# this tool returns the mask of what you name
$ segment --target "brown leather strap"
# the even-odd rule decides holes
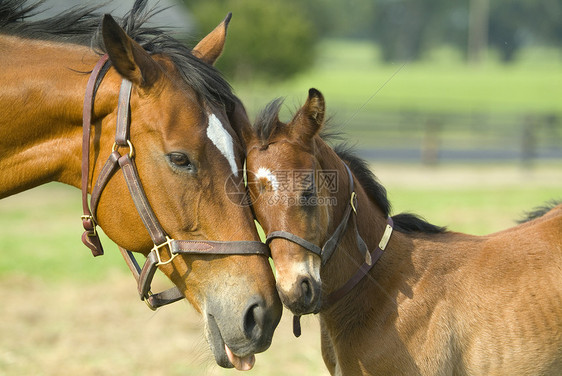
[[[88,80],[84,99],[83,114],[82,162],[81,171],[82,175],[81,179],[82,199],[83,212],[82,219],[83,226],[85,231],[82,236],[82,241],[92,252],[94,256],[104,255],[103,249],[98,235],[96,229],[96,223],[95,218],[90,210],[88,200],[89,163],[90,151],[90,141],[91,123],[96,87],[103,77],[103,73],[101,73],[108,62],[108,55],[104,54],[100,59],[95,66]]]
[[[235,241],[187,240],[171,240],[171,246],[172,254],[207,254],[205,253],[220,255],[251,255],[249,254],[261,255],[269,257],[270,253],[269,247],[265,244],[259,241]]]
[[[167,237],[149,203],[143,188],[135,165],[131,159],[129,154],[119,157],[119,164],[123,173],[128,188],[136,208],[154,244],[161,244],[165,242]]]
[[[97,209],[99,202],[100,197],[103,190],[111,178],[114,174],[119,168],[118,162],[120,155],[117,151],[113,151],[109,156],[100,173],[92,190],[91,197],[91,209],[94,218],[96,217]]]
[[[119,246],[118,245],[119,250],[127,264],[137,282],[137,284],[140,276],[141,269],[132,252],[123,248]]]
[[[300,321],[301,315],[294,315],[293,318],[293,332],[294,336],[298,338],[302,334],[301,325]]]
[[[289,232],[279,230],[281,231],[274,231],[268,234],[266,238],[266,244],[270,244],[272,240],[278,238],[282,238],[290,241],[299,245],[309,251],[316,254],[322,258],[322,248],[321,248],[315,244],[308,241],[300,237]]]
[[[150,287],[152,278],[157,268],[156,263],[152,263],[146,262],[144,268],[154,268],[154,271],[146,271],[141,280],[142,269],[141,269],[132,252],[120,247],[118,248],[137,282],[137,286],[141,300],[145,301],[150,309],[154,310],[164,305],[170,304],[176,301],[183,299],[184,297],[180,290],[175,286],[167,290],[154,294],[151,291]],[[149,274],[151,274],[151,278],[147,279]]]
[[[142,301],[148,296],[151,287],[151,282],[157,269],[159,264],[158,255],[154,251],[149,253],[140,274],[139,278],[138,291]]]
[[[370,263],[364,262],[350,279],[342,286],[328,295],[326,302],[321,309],[325,309],[331,306],[348,293],[357,285],[372,268],[382,255],[392,232],[388,232],[385,230],[383,237],[388,233],[388,237],[385,241],[383,247],[381,248],[381,242],[370,254],[372,262]],[[387,224],[392,230],[394,224],[392,218],[388,216],[387,220]]]
[[[184,297],[180,290],[176,287],[171,288],[156,294],[150,294],[145,300],[146,304],[148,305],[150,309],[155,310],[160,307],[184,299]]]
[[[132,86],[132,82],[123,78],[121,85],[118,102],[117,121],[116,135],[115,140],[116,144],[123,147],[128,146],[129,137],[130,121],[130,101]]]
[[[269,254],[269,248],[264,243],[257,241],[234,241],[230,242],[199,240],[174,240],[168,239],[167,243],[170,247],[172,253],[161,263],[168,263],[175,255],[182,254],[240,255],[254,254],[268,256]],[[131,252],[120,249],[138,283],[138,290],[141,300],[147,300],[149,304],[156,308],[160,304],[172,300],[174,301],[183,298],[182,292],[172,292],[173,288],[157,294],[151,294],[151,282],[160,264],[160,259],[163,257],[159,254],[161,246],[157,246],[148,255],[144,265],[141,270]]]

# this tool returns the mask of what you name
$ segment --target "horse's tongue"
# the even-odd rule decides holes
[[[236,356],[229,348],[225,343],[225,349],[227,356],[229,360],[234,366],[237,370],[241,371],[245,371],[250,370],[253,368],[255,361],[255,356],[251,355],[243,358]]]

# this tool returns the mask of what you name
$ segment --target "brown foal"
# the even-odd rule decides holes
[[[398,214],[389,219],[390,208],[385,189],[368,169],[367,164],[343,148],[332,149],[319,135],[325,116],[325,102],[320,92],[311,88],[307,101],[287,125],[278,120],[280,101],[272,102],[258,118],[253,130],[246,129],[248,183],[256,216],[267,234],[277,272],[277,287],[285,305],[297,315],[319,313],[323,359],[332,375],[562,375],[562,205],[555,207],[543,216],[504,231],[484,236],[476,236],[453,232],[434,226],[411,214]],[[329,245],[351,206],[351,214],[333,252]]]

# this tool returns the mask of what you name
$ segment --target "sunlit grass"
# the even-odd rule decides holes
[[[493,59],[479,66],[472,66],[453,56],[449,58],[448,50],[438,51],[419,62],[381,63],[376,49],[368,42],[357,42],[327,41],[321,48],[317,64],[308,71],[293,79],[277,84],[254,82],[233,82],[234,87],[249,109],[254,113],[272,99],[280,96],[287,97],[289,107],[302,105],[310,86],[322,91],[332,109],[347,106],[358,109],[364,105],[363,111],[418,111],[447,113],[480,111],[487,112],[518,112],[562,113],[562,62],[560,56],[549,50],[527,50],[518,62],[506,65]]]

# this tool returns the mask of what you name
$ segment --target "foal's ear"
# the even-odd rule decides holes
[[[301,139],[306,143],[310,141],[313,137],[319,133],[324,123],[325,113],[325,103],[324,98],[320,91],[312,88],[309,91],[308,97],[304,105],[297,113],[291,122],[292,127],[291,128],[292,135]]]
[[[102,34],[105,47],[113,66],[122,77],[141,87],[150,87],[158,78],[160,74],[160,69],[158,65],[143,48],[126,34],[126,33],[108,13],[103,17],[102,26]]]
[[[192,54],[202,60],[211,65],[213,65],[222,53],[224,47],[228,26],[232,16],[232,13],[228,13],[225,19],[212,31],[199,42],[192,50]]]

